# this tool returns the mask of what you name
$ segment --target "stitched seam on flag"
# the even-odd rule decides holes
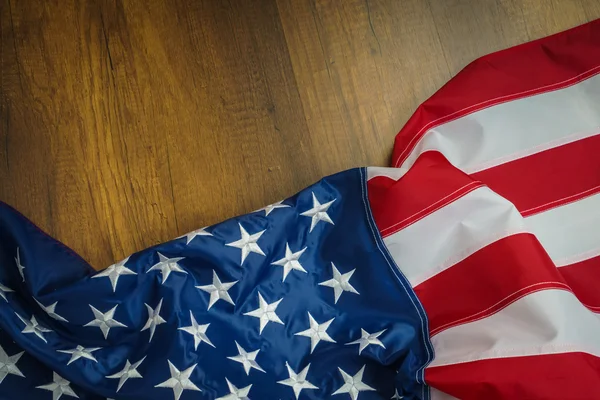
[[[473,322],[486,318],[497,313],[516,301],[530,294],[547,289],[553,289],[564,290],[572,293],[571,289],[566,283],[555,281],[551,281],[547,282],[540,282],[520,289],[507,296],[493,305],[483,310],[471,315],[443,325],[431,331],[432,337],[440,333],[445,330],[455,326]],[[505,304],[502,303],[519,293],[520,295],[512,299]],[[539,287],[534,290],[528,291],[527,290],[533,287]],[[479,315],[478,317],[474,318],[475,315]],[[500,306],[500,308],[495,308]],[[521,292],[527,291],[524,293]]]
[[[387,237],[417,222],[448,204],[452,203],[473,190],[485,186],[483,183],[477,181],[473,181],[460,188],[422,210],[408,217],[401,221],[381,230],[383,236],[383,231],[396,228],[393,232],[384,234]],[[457,193],[462,190],[466,190],[470,185],[476,185],[473,188],[463,193]],[[439,206],[429,211],[428,209],[437,205]],[[413,221],[409,220],[413,218],[417,218]],[[398,227],[398,225],[402,224],[406,225]],[[454,195],[457,195],[453,198],[449,198]]]
[[[600,131],[592,134],[588,133],[574,133],[567,136],[555,139],[545,143],[539,144],[530,148],[514,152],[510,154],[487,161],[478,165],[463,169],[466,174],[472,174],[490,169],[512,161],[514,161],[547,151],[549,150],[556,149],[568,144],[574,143],[583,139],[588,139],[600,135]],[[600,127],[596,127],[595,129],[600,129]]]
[[[484,185],[480,182],[470,182],[462,187],[447,195],[446,196],[421,210],[402,220],[392,225],[385,228],[381,229],[381,234],[387,236],[391,235],[411,225],[421,219],[437,210],[445,205],[450,203],[459,198],[466,193],[459,195],[454,199],[450,199],[449,201],[445,202],[447,200],[452,196],[474,184],[478,184],[482,187]],[[424,215],[414,221],[407,223],[406,226],[402,226],[390,233],[383,233],[385,231],[395,228],[399,225],[403,224],[407,221],[418,216],[424,213]],[[443,204],[432,210],[428,210],[433,207],[441,203]]]
[[[417,133],[409,142],[402,153],[398,157],[394,164],[395,168],[405,161],[418,144],[426,135],[428,131],[445,123],[450,122],[484,109],[511,101],[534,96],[549,92],[567,88],[590,78],[600,73],[600,64],[576,76],[563,81],[543,86],[538,88],[507,95],[501,96],[472,105],[431,121],[422,127]]]
[[[570,344],[545,344],[543,345],[533,346],[518,348],[519,352],[530,352],[533,354],[514,354],[515,348],[504,349],[502,350],[486,351],[483,356],[470,359],[453,361],[453,360],[443,361],[439,364],[429,368],[432,369],[480,361],[497,359],[516,358],[528,357],[542,355],[546,355],[566,353],[583,353],[598,357],[598,354],[592,350],[584,350],[582,347]]]
[[[423,343],[427,353],[428,358],[418,370],[416,380],[423,384],[422,395],[425,400],[429,399],[429,388],[425,389],[426,386],[424,376],[424,371],[426,367],[434,358],[434,349],[429,336],[426,334],[429,330],[427,316],[424,308],[410,284],[387,250],[381,236],[375,228],[375,223],[367,198],[367,181],[363,173],[363,169],[359,168],[361,180],[361,187],[362,197],[366,218],[374,240],[378,249],[386,261],[391,271],[403,288],[417,312],[421,323]]]
[[[493,305],[483,310],[469,316],[461,318],[452,322],[444,324],[437,328],[432,330],[430,334],[432,337],[443,331],[455,326],[473,322],[486,318],[497,313],[516,301],[530,294],[540,291],[550,289],[564,290],[572,293],[571,288],[566,283],[557,281],[549,281],[545,282],[540,282],[527,286],[516,291],[511,294],[506,296],[501,300],[497,302]],[[532,288],[537,288],[533,290],[529,290]]]
[[[387,237],[415,223],[443,207],[455,201],[474,190],[480,187],[484,187],[485,185],[478,181],[473,181],[456,190],[418,212],[386,228],[381,229],[381,235]],[[392,232],[386,233],[383,232],[395,228]],[[409,221],[414,217],[415,221]],[[436,208],[431,209],[432,207]]]
[[[527,217],[556,208],[578,201],[591,196],[599,192],[600,192],[600,185],[573,195],[567,196],[563,198],[549,202],[539,206],[522,211],[521,214],[525,217]]]
[[[449,257],[428,273],[418,276],[412,280],[413,287],[415,289],[426,281],[443,272],[451,268],[483,248],[508,237],[521,234],[532,234],[521,226],[519,228],[514,230],[506,229],[488,236],[486,238],[479,241],[475,244],[465,249],[459,253]]]
[[[573,264],[585,261],[600,256],[600,247],[574,255],[555,261],[555,265],[559,268],[567,267]]]
[[[427,318],[424,308],[418,299],[408,280],[397,265],[396,268],[391,267],[393,262],[395,264],[390,254],[383,248],[387,249],[384,244],[383,240],[374,228],[374,221],[366,195],[367,188],[362,169],[359,169],[361,180],[361,186],[362,198],[366,216],[368,221],[371,232],[379,250],[385,258],[388,265],[409,297],[418,314],[423,326],[423,338],[425,343],[431,344],[427,339],[425,333],[428,329]],[[429,350],[426,345],[426,347],[429,356]]]
[[[600,133],[597,132],[592,134],[588,133],[576,133],[533,146],[533,147],[518,151],[466,168],[459,166],[454,166],[465,173],[470,175],[503,165],[503,164],[521,159],[550,150],[559,148],[565,145],[577,142],[584,139],[588,139],[600,135]],[[427,152],[437,152],[443,155],[443,152],[438,148],[427,147],[420,150],[419,157],[423,156]],[[600,126],[595,128],[600,130]],[[408,170],[410,168],[401,167]]]
[[[367,177],[367,182],[373,179],[378,178],[385,178],[389,179],[394,182],[398,182],[405,175],[410,171],[412,167],[368,167],[366,175]],[[428,152],[435,152],[445,157],[438,149],[427,149],[418,155],[422,156]],[[394,172],[385,172],[375,173],[369,177],[369,171],[373,169],[378,170],[389,170]],[[391,175],[398,175],[397,177]]]
[[[422,334],[424,346],[427,352],[427,359],[420,368],[416,371],[416,381],[419,382],[419,376],[422,384],[422,398],[426,400],[430,400],[430,393],[429,388],[425,383],[424,371],[427,365],[432,361],[434,354],[434,349],[429,337],[425,333],[430,329],[428,328],[427,317],[424,308],[416,295],[412,289],[409,290],[400,277],[398,273],[403,277],[407,284],[409,284],[407,279],[403,275],[398,267],[392,268],[391,263],[394,262],[389,253],[383,250],[381,245],[385,246],[383,239],[380,235],[377,235],[374,225],[375,224],[370,207],[368,203],[366,194],[367,188],[367,181],[363,175],[362,169],[359,169],[361,180],[361,186],[362,198],[366,217],[374,240],[379,250],[388,264],[392,273],[396,277],[414,306],[421,322]],[[411,295],[411,291],[414,296],[414,300]],[[415,304],[415,300],[419,305]]]
[[[595,70],[600,69],[600,65],[567,80],[538,88],[509,95],[501,96],[494,99],[484,101],[475,105],[469,106],[437,119],[425,125],[411,140],[403,152],[398,158],[395,164],[395,168],[409,156],[402,159],[407,151],[412,152],[418,143],[426,134],[429,130],[448,122],[452,121],[481,110],[510,101],[524,98],[566,88],[588,79],[600,73],[600,71],[594,73],[580,80],[581,77]],[[481,106],[489,102],[493,102],[499,100],[504,100],[483,107],[472,110],[455,118],[451,118],[456,115],[472,108]],[[561,85],[573,79],[573,82],[564,86]],[[417,143],[413,145],[414,139],[418,139]],[[440,122],[440,121],[448,117],[449,120]],[[522,97],[517,97],[524,94],[528,94]],[[551,86],[558,86],[555,89]],[[436,125],[439,121],[440,123]]]
[[[382,167],[368,167],[367,176],[367,181],[369,181],[376,178],[381,177],[387,178],[395,182],[396,182],[400,179],[408,172],[410,168],[404,168]],[[376,172],[369,176],[369,171],[374,170],[382,172]],[[391,177],[392,173],[398,175],[398,177],[392,176]],[[394,171],[389,173],[388,171]]]

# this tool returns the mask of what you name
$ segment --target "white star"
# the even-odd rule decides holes
[[[222,397],[217,398],[216,400],[251,400],[247,397],[252,386],[252,384],[244,388],[239,389],[234,385],[226,378],[226,381],[229,388],[230,394]]]
[[[392,400],[401,400],[405,397],[400,395],[399,394],[397,388],[396,390],[395,388],[395,392],[391,399]]]
[[[340,274],[340,273],[336,266],[332,263],[333,278],[329,280],[319,283],[319,285],[326,286],[333,288],[334,291],[335,301],[336,304],[344,290],[352,293],[359,294],[355,289],[349,282],[349,281],[356,269],[354,269],[344,274]]]
[[[0,297],[6,301],[8,301],[5,293],[12,292],[14,292],[15,291],[1,284],[0,285]]]
[[[317,389],[319,388],[306,380],[306,378],[310,365],[309,363],[300,373],[296,374],[286,361],[286,366],[289,374],[289,378],[284,380],[278,381],[277,383],[288,386],[292,387],[295,395],[296,399],[298,399],[302,390],[307,389]]]
[[[112,286],[113,292],[115,292],[120,275],[137,275],[137,273],[126,267],[125,268],[125,263],[129,260],[129,256],[123,260],[117,263],[110,266],[109,267],[93,276],[92,278],[108,277],[110,281]]]
[[[91,310],[94,314],[95,319],[84,325],[85,326],[92,326],[99,327],[103,334],[105,339],[107,339],[110,329],[116,327],[127,327],[127,326],[117,321],[113,318],[118,304],[110,310],[105,313],[101,312],[92,306],[90,305]]]
[[[10,374],[25,378],[25,377],[16,365],[19,360],[24,353],[25,352],[21,352],[12,356],[8,356],[2,347],[0,345],[0,385],[8,374]]]
[[[35,298],[34,299],[39,306],[52,318],[56,320],[64,322],[68,322],[66,319],[59,315],[55,312],[55,309],[57,305],[57,302],[54,303],[48,306],[45,306]]]
[[[324,204],[320,204],[313,191],[312,195],[313,201],[313,208],[306,211],[300,214],[300,215],[312,218],[311,223],[310,231],[311,233],[320,220],[331,224],[335,224],[333,222],[327,213],[328,208],[337,200],[335,199]]]
[[[53,396],[52,399],[56,400],[60,399],[63,394],[67,396],[78,398],[78,395],[72,390],[70,386],[70,382],[63,378],[55,372],[53,372],[53,382],[45,385],[38,386],[35,388],[51,391]]]
[[[59,352],[67,354],[71,354],[71,357],[67,364],[68,365],[77,360],[81,358],[85,358],[93,361],[97,363],[96,359],[91,353],[100,349],[102,349],[98,347],[94,348],[85,348],[81,345],[77,345],[76,348],[69,350],[56,350]]]
[[[241,249],[241,261],[240,265],[242,265],[247,257],[250,253],[256,253],[265,256],[265,253],[261,249],[257,243],[259,239],[265,231],[265,230],[255,233],[251,235],[244,229],[240,223],[238,223],[240,230],[241,235],[241,239],[231,243],[227,243],[226,246],[235,247]]]
[[[145,304],[148,312],[148,319],[145,325],[140,331],[145,331],[146,329],[150,329],[150,333],[149,342],[151,342],[155,332],[156,326],[167,322],[159,315],[161,310],[163,299],[161,299],[157,305],[156,309],[152,309],[148,304]]]
[[[21,333],[32,333],[47,343],[47,341],[42,334],[45,333],[52,332],[51,330],[44,327],[37,322],[36,318],[32,315],[30,322],[19,315],[19,314],[15,313],[20,320],[26,325]]]
[[[271,265],[277,265],[283,267],[283,277],[282,282],[284,282],[289,273],[293,270],[301,271],[302,272],[307,273],[298,260],[307,248],[305,248],[297,252],[293,253],[290,249],[288,243],[286,243],[285,257],[279,260],[272,263]]]
[[[159,258],[159,262],[150,268],[147,272],[155,270],[159,270],[161,273],[163,278],[161,283],[164,284],[168,278],[171,272],[178,272],[186,274],[188,273],[178,265],[178,261],[184,260],[184,257],[180,257],[170,258],[166,257],[157,251]]]
[[[208,310],[219,300],[223,300],[233,305],[235,305],[227,291],[239,281],[237,281],[222,283],[214,270],[213,271],[213,282],[211,285],[197,286],[195,287],[206,292],[210,294],[210,298],[207,310]]]
[[[17,253],[15,258],[14,259],[20,275],[21,275],[23,283],[25,280],[24,273],[25,265],[24,267],[21,263],[20,250],[17,246]]]
[[[118,386],[116,392],[120,390],[124,384],[128,379],[138,378],[142,378],[142,376],[137,370],[137,369],[145,359],[145,355],[142,359],[133,364],[131,364],[129,360],[126,360],[126,363],[123,369],[119,372],[109,376],[106,376],[106,378],[111,379],[119,379]]]
[[[193,364],[192,366],[188,368],[183,371],[179,371],[168,359],[168,361],[171,377],[165,381],[155,386],[155,387],[166,388],[172,388],[173,390],[175,400],[179,400],[180,397],[184,390],[188,390],[201,391],[190,379],[190,377],[197,364]]]
[[[367,346],[372,345],[378,345],[386,349],[382,342],[377,338],[386,331],[384,330],[371,334],[365,330],[361,328],[361,338],[351,342],[350,342],[345,345],[350,345],[359,344],[359,355]]]
[[[178,239],[186,237],[184,238],[188,239],[186,241],[186,245],[189,245],[193,239],[194,240],[197,236],[213,236],[212,234],[206,231],[206,227],[203,228],[199,229],[198,229],[188,233],[185,235],[179,237]]]
[[[273,204],[267,206],[257,211],[265,211],[265,216],[268,216],[274,209],[283,208],[287,208],[291,206],[284,204],[282,204],[282,201],[280,201]]]
[[[252,352],[248,352],[243,349],[237,342],[235,342],[239,355],[231,357],[226,357],[229,359],[238,362],[242,364],[247,375],[249,375],[251,368],[257,369],[262,372],[265,372],[258,364],[255,360],[260,350],[256,350]]]
[[[274,322],[279,324],[284,325],[284,324],[276,314],[276,310],[279,304],[284,298],[270,304],[265,301],[260,292],[258,293],[259,303],[259,307],[252,311],[243,314],[245,315],[255,317],[259,319],[260,323],[259,334],[261,334],[263,330],[269,322]]]
[[[209,346],[215,347],[207,336],[206,332],[210,324],[199,325],[195,319],[190,309],[191,326],[177,328],[189,334],[191,334],[194,338],[195,350],[197,350],[198,346],[201,342],[206,342]]]
[[[360,392],[365,391],[374,391],[375,389],[367,385],[362,382],[365,365],[353,376],[351,376],[344,371],[338,367],[338,369],[342,376],[344,383],[339,389],[335,391],[332,395],[347,393],[349,394],[352,400],[357,400]]]
[[[336,343],[327,333],[326,331],[334,320],[335,318],[330,319],[330,320],[320,324],[315,320],[308,311],[308,315],[310,324],[310,328],[304,331],[296,333],[295,335],[309,337],[311,340],[311,354],[317,345],[321,340],[333,343]]]

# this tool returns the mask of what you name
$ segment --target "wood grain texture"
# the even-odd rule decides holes
[[[388,165],[394,136],[417,106],[469,62],[486,53],[560,31],[600,17],[600,3],[596,0],[233,0],[229,1],[131,0],[64,1],[0,0],[0,199],[14,206],[52,235],[73,248],[99,269],[130,253],[201,227],[257,208],[287,196],[328,174],[360,165]]]

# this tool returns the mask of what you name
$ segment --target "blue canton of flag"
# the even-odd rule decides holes
[[[136,253],[98,273],[70,249],[46,235],[6,204],[0,202],[0,398],[5,399],[210,399],[230,400],[243,399],[428,399],[427,387],[423,384],[423,369],[432,356],[424,313],[414,293],[386,251],[370,214],[363,169],[357,169],[334,175],[281,202]]]

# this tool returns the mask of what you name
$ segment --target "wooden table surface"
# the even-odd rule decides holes
[[[418,105],[473,59],[487,53],[560,31],[600,17],[600,0],[169,0],[129,0],[66,1],[0,0],[1,52],[0,133],[0,198],[22,212],[47,232],[69,245],[99,269],[130,253],[284,198],[328,174],[361,165],[388,165],[394,137]]]

